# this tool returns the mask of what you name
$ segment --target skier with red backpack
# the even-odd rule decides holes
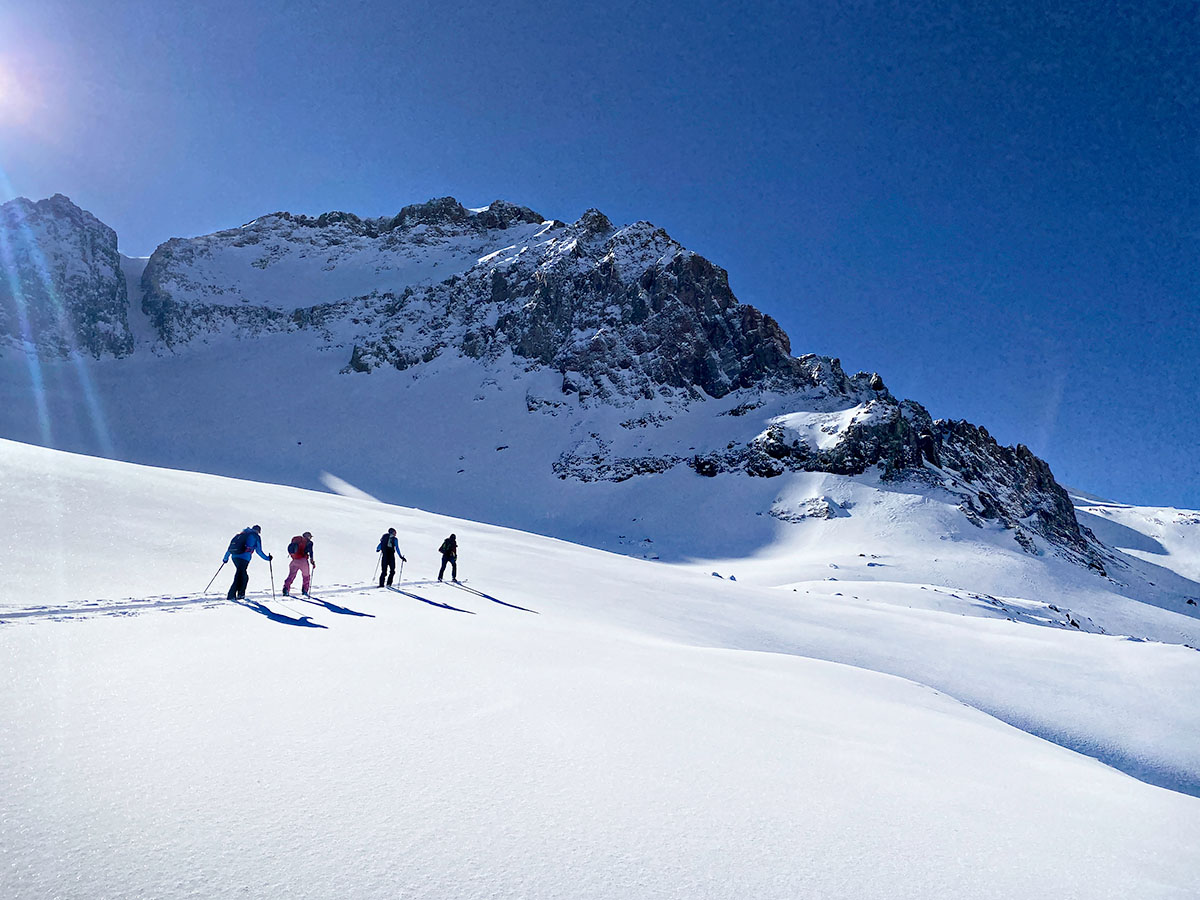
[[[290,588],[298,572],[302,575],[302,593],[305,597],[309,596],[311,581],[311,568],[315,568],[315,560],[313,556],[313,544],[311,532],[306,531],[302,535],[294,536],[288,546],[288,551],[291,558],[289,573],[283,585],[282,593],[287,597],[290,593]]]
[[[223,564],[232,558],[235,566],[235,577],[227,595],[227,600],[244,599],[248,581],[248,567],[254,552],[264,559],[270,561],[274,557],[263,552],[260,534],[261,526],[255,525],[244,529],[232,538],[223,560]]]

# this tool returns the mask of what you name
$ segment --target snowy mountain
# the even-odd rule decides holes
[[[515,496],[496,506],[486,498],[495,462],[469,459],[476,447],[514,449],[512,432],[536,432],[536,446],[506,455],[503,468],[517,479],[615,483],[685,470],[702,477],[768,479],[809,470],[858,476],[877,468],[888,483],[917,483],[954,498],[969,522],[999,524],[1029,553],[1058,552],[1104,575],[1114,559],[1077,522],[1069,499],[1043,462],[1023,447],[1001,448],[982,427],[932,419],[919,403],[895,399],[877,374],[846,375],[836,358],[791,355],[790,340],[769,316],[736,301],[725,272],[645,221],[619,228],[594,209],[570,226],[500,200],[476,211],[445,198],[407,207],[392,218],[366,219],[335,211],[316,218],[277,213],[211,236],[167,241],[146,262],[129,316],[85,292],[70,307],[78,333],[92,333],[104,322],[120,322],[122,340],[96,352],[125,355],[132,343],[131,328],[143,336],[138,362],[93,365],[98,385],[75,384],[76,373],[46,372],[47,396],[35,403],[18,382],[19,360],[10,352],[12,404],[0,434],[46,443],[46,420],[74,422],[58,447],[313,486],[335,459],[350,466],[338,476],[388,496],[413,498],[424,505],[544,531],[548,521],[587,519],[588,509],[524,508]],[[304,370],[305,417],[329,423],[356,411],[358,425],[315,433],[311,424],[266,425],[270,438],[254,437],[231,454],[218,410],[178,402],[180,391],[252,396],[256,385],[274,382],[288,392],[288,366]],[[396,469],[427,471],[439,491],[385,474],[391,467],[367,445],[408,434],[406,410],[436,416],[437,401],[487,403],[501,393],[521,395],[522,406],[447,430],[437,446],[460,450],[456,466],[429,454],[399,449]],[[113,260],[77,252],[66,226],[42,229],[49,257],[76,260],[96,281],[113,277]],[[746,512],[788,519],[838,514],[824,497],[788,507],[767,503]],[[68,222],[96,221],[58,196],[41,204]],[[395,412],[363,395],[395,396],[398,383],[421,385]],[[451,482],[483,463],[487,481],[460,491]],[[98,428],[96,409],[122,409],[116,428]],[[39,271],[18,269],[27,294],[38,284]],[[597,546],[623,547],[627,536],[605,535]],[[235,360],[253,361],[254,375],[237,371]],[[584,535],[569,527],[549,530],[577,540]],[[175,437],[187,436],[188,450],[179,457]],[[62,349],[67,345],[47,339],[38,346]],[[687,494],[713,493],[695,484]]]

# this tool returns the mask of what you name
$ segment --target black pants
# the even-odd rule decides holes
[[[457,581],[457,568],[456,557],[444,556],[443,555],[441,567],[439,571],[438,580],[442,580],[447,564],[448,562],[451,566],[452,576],[452,580]]]
[[[227,599],[241,598],[244,597],[248,583],[248,567],[251,560],[234,557],[232,560],[235,566],[235,574],[233,582],[227,595]]]
[[[385,575],[386,577],[386,585],[391,586],[396,569],[396,557],[395,553],[383,552],[381,559],[381,565],[379,585],[381,587],[385,586]]]

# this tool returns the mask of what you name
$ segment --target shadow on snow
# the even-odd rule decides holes
[[[273,621],[283,624],[314,628],[327,628],[327,626],[312,621],[311,617],[305,616],[294,618],[272,610],[258,601],[243,599],[231,601],[238,605],[251,610]]]
[[[310,596],[293,598],[306,602],[321,606],[330,611],[339,614],[363,617],[375,617],[373,614],[357,611],[337,605],[318,597]]]
[[[522,611],[530,612],[538,615],[537,611],[518,606],[498,599],[490,595],[461,583],[462,582],[449,582],[451,586],[456,587],[501,605]]]
[[[461,612],[469,614],[475,614],[474,611],[463,609],[447,604],[438,602],[404,590],[388,585],[387,589],[392,591],[433,606],[448,610]]]

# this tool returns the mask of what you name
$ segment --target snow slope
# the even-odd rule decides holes
[[[776,420],[820,422],[814,433],[826,436],[867,411],[797,414],[790,398],[761,395],[748,413],[740,392],[678,410],[655,398],[630,407],[583,407],[562,396],[553,371],[527,371],[509,358],[490,364],[448,354],[410,371],[379,370],[367,375],[339,375],[342,355],[312,346],[302,334],[277,334],[181,349],[167,357],[135,353],[130,359],[44,363],[41,373],[53,444],[93,454],[106,445],[114,456],[138,462],[319,489],[339,481],[376,498],[645,557],[727,571],[735,559],[741,578],[776,586],[836,577],[953,586],[992,596],[1024,597],[1068,609],[1106,632],[1200,646],[1200,607],[1186,603],[1200,591],[1192,569],[1150,569],[1136,557],[1117,550],[1106,577],[1060,559],[1043,542],[1031,556],[996,522],[973,524],[963,513],[961,496],[933,485],[883,482],[875,472],[853,477],[793,471],[768,479],[732,471],[705,479],[686,466],[616,482],[558,478],[556,467],[565,450],[583,459],[603,442],[610,457],[684,456],[734,440],[749,441]],[[0,356],[0,393],[13,402],[0,405],[0,433],[37,442],[40,428],[21,358]],[[95,401],[90,407],[80,401],[82,374]],[[831,571],[829,565],[848,566],[853,575]],[[555,396],[554,406],[530,405]]]
[[[1200,512],[1171,508],[1137,507],[1073,491],[1077,514],[1105,543],[1120,549],[1143,564],[1140,568],[1149,573],[1149,577],[1160,577],[1163,569],[1200,585]],[[1200,591],[1192,598],[1200,604]]]
[[[1200,884],[1200,799],[1146,781],[1195,793],[1200,785],[1200,654],[1183,646],[1125,639],[1057,621],[1045,598],[992,597],[1013,615],[955,585],[884,580],[894,560],[832,545],[838,580],[778,581],[783,559],[727,559],[718,578],[694,565],[646,562],[533,535],[361,499],[83,457],[0,441],[0,507],[7,560],[0,601],[0,866],[7,896],[566,897],[1192,897]],[[268,549],[280,555],[289,535],[308,528],[317,538],[316,602],[271,600],[266,563],[252,563],[253,605],[231,604],[201,590],[216,568],[229,533],[252,521],[262,523]],[[407,558],[404,593],[365,587],[379,533],[397,526]],[[441,538],[458,534],[465,587],[429,583]]]

